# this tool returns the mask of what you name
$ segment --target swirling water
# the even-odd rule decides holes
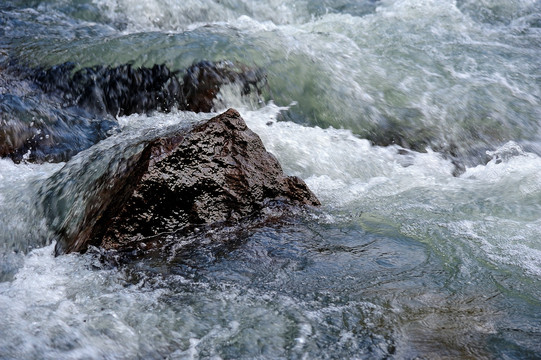
[[[181,70],[197,60],[234,60],[267,69],[269,87],[262,103],[236,96],[234,90],[222,92],[223,106],[235,106],[288,173],[302,177],[322,201],[322,209],[286,224],[261,228],[219,253],[202,247],[185,256],[142,259],[120,267],[100,262],[99,251],[55,257],[46,219],[35,204],[41,184],[63,168],[64,164],[18,164],[0,158],[0,359],[254,358],[541,358],[541,3],[537,0],[366,0],[356,1],[220,0],[188,1],[166,0],[18,0],[0,4],[0,70],[13,58],[32,66],[46,66],[71,61],[83,66],[132,62],[136,66],[162,64]],[[206,117],[174,110],[171,114],[135,115],[118,119],[123,130],[71,159],[82,163],[97,152],[130,142],[144,132]],[[25,113],[18,104],[38,103],[22,81],[11,88],[0,80],[2,121]],[[29,116],[52,116],[64,110],[43,106]],[[456,161],[465,167],[456,173]]]

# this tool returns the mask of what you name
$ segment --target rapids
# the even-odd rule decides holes
[[[324,204],[320,210],[304,213],[280,226],[266,226],[223,248],[201,246],[182,252],[183,245],[120,266],[99,248],[86,253],[53,257],[55,240],[40,204],[43,185],[59,171],[74,166],[100,167],[99,154],[114,155],[114,148],[127,147],[148,133],[214,116],[180,111],[118,117],[119,131],[64,163],[39,165],[0,159],[0,359],[179,359],[288,358],[297,359],[464,358],[513,359],[541,358],[541,1],[537,0],[197,0],[15,0],[0,3],[0,122],[75,118],[79,115],[46,100],[9,70],[11,66],[45,67],[73,61],[78,67],[130,63],[137,67],[164,64],[179,71],[200,60],[230,60],[266,69],[268,85],[260,98],[242,97],[234,86],[221,91],[217,112],[234,106],[290,175],[301,176]],[[84,196],[72,182],[87,180],[66,178],[66,197]]]

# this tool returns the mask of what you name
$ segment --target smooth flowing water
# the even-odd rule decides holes
[[[146,132],[213,116],[177,111],[119,118],[121,131],[78,155],[66,164],[18,164],[0,158],[0,359],[111,359],[366,358],[431,358],[541,359],[541,2],[537,0],[266,0],[260,1],[238,0],[17,0],[0,2],[0,72],[14,59],[28,66],[50,66],[70,61],[80,66],[133,64],[138,67],[164,63],[173,69],[183,69],[200,60],[231,60],[266,69],[269,86],[262,95],[263,101],[237,96],[233,88],[221,92],[222,108],[235,107],[289,174],[302,177],[323,203],[321,210],[299,215],[288,223],[260,228],[225,249],[194,248],[188,255],[153,256],[118,266],[103,261],[99,250],[54,257],[54,239],[38,203],[42,184],[65,166],[99,160],[97,153],[127,145]],[[71,115],[42,101],[23,83],[0,79],[0,122],[15,118],[27,121]]]

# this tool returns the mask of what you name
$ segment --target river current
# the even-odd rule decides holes
[[[265,69],[269,83],[260,98],[239,96],[235,88],[223,88],[215,113],[234,106],[280,162],[287,174],[302,177],[323,203],[321,209],[300,214],[286,224],[262,227],[225,249],[195,248],[189,255],[145,258],[118,265],[104,261],[99,250],[54,257],[54,239],[37,201],[42,184],[72,162],[86,162],[97,152],[124,146],[148,131],[209,118],[213,115],[177,111],[118,118],[121,131],[77,155],[69,163],[19,164],[0,158],[0,359],[450,359],[541,359],[541,2],[537,0],[185,0],[16,0],[0,2],[0,71],[15,59],[26,66],[51,66],[69,61],[81,66],[132,64],[139,67],[163,63],[179,71],[200,60],[230,60]],[[0,121],[62,114],[25,91],[24,81],[12,88],[0,81]]]

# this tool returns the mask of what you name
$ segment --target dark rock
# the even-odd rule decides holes
[[[113,166],[109,165],[104,173],[91,184],[92,191],[81,191],[85,204],[84,211],[76,216],[72,214],[62,215],[64,221],[58,221],[59,214],[46,200],[62,198],[62,192],[69,193],[74,191],[51,187],[47,190],[44,205],[50,219],[55,219],[57,225],[53,227],[60,239],[56,249],[57,254],[81,251],[85,251],[89,245],[100,246],[107,249],[119,249],[165,233],[188,232],[195,227],[213,224],[232,225],[275,204],[319,206],[319,201],[300,178],[285,176],[280,165],[275,157],[266,151],[259,137],[249,129],[236,110],[231,109],[226,112],[192,128],[180,131],[170,136],[153,139],[144,143],[142,149]]]
[[[60,97],[64,104],[77,105],[92,113],[120,116],[155,111],[168,112],[174,107],[195,112],[209,112],[213,110],[217,95],[223,85],[236,83],[241,87],[243,95],[247,95],[254,89],[259,92],[259,83],[266,81],[263,71],[227,61],[212,62],[202,61],[192,65],[186,71],[181,84],[176,76],[181,71],[172,71],[165,65],[155,65],[151,68],[137,67],[127,64],[115,67],[103,66],[96,66],[81,69],[72,74],[76,64],[66,63],[36,72],[33,78],[43,91]]]
[[[146,113],[157,110],[167,112],[173,107],[183,103],[182,97],[181,86],[174,72],[170,71],[165,65],[155,65],[151,68],[142,67],[136,68],[129,64],[112,67],[99,65],[80,69],[74,73],[75,63],[65,63],[37,72],[32,78],[44,92],[56,96],[61,99],[64,106],[78,106],[92,113],[104,115],[121,116],[136,113]]]
[[[67,161],[74,155],[116,132],[118,123],[115,119],[109,116],[98,118],[78,108],[59,108],[43,99],[8,94],[0,95],[0,157],[8,157],[17,163],[23,161],[37,163]]]
[[[155,111],[168,112],[175,108],[197,112],[212,112],[221,86],[236,83],[244,96],[253,91],[260,92],[260,83],[266,82],[263,71],[226,61],[215,62],[203,61],[189,66],[181,83],[177,77],[180,71],[172,71],[165,65],[155,65],[151,68],[137,67],[127,64],[115,67],[99,66],[83,68],[74,72],[76,66],[72,63],[66,63],[46,69],[31,69],[17,64],[0,73],[0,157],[8,157],[17,162],[53,162],[66,161],[79,152],[118,131],[116,117],[136,113],[149,113]]]
[[[253,69],[240,64],[236,65],[228,61],[223,61],[215,63],[206,61],[202,61],[188,68],[183,78],[183,85],[182,90],[184,103],[182,107],[187,110],[197,112],[210,112],[214,107],[218,92],[223,85],[230,84],[236,84],[240,86],[242,95],[248,95],[254,89],[260,94],[260,83],[265,83],[266,79],[263,71],[259,69]]]

